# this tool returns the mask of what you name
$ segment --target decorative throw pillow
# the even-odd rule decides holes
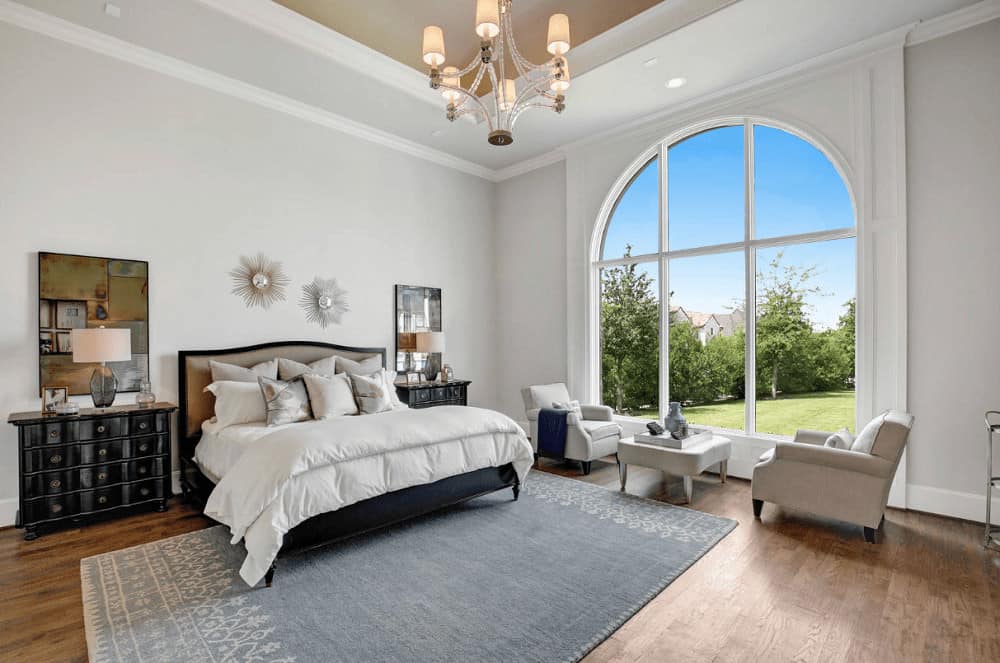
[[[316,419],[328,419],[340,416],[355,415],[359,412],[350,380],[347,374],[339,374],[332,376],[328,376],[306,373],[302,378],[306,386],[313,415]]]
[[[573,412],[582,419],[582,410],[580,401],[576,400],[570,401],[559,401],[553,402],[552,406],[554,409],[567,410]]]
[[[266,409],[260,388],[257,384],[249,382],[229,381],[218,381],[205,387],[205,391],[212,393],[215,397],[215,420],[222,427],[239,424],[261,422],[266,421],[267,417]]]
[[[278,362],[275,358],[255,365],[249,368],[212,360],[208,361],[212,377],[212,382],[229,381],[256,383],[259,376],[273,379],[277,379]]]
[[[288,381],[275,380],[259,376],[258,382],[266,407],[266,420],[268,426],[273,426],[304,421],[311,419],[312,415],[305,383],[301,377]]]
[[[845,450],[850,450],[854,440],[853,436],[846,427],[841,430],[829,436],[826,440],[824,446],[834,448]]]
[[[283,358],[278,358],[278,377],[282,380],[290,380],[301,375],[310,374],[315,374],[327,376],[333,376],[336,372],[336,355],[332,355],[307,364]]]
[[[399,399],[395,384],[397,377],[397,371],[389,371],[382,369],[381,371],[385,385],[390,395],[393,409],[408,409],[408,406]]]
[[[336,372],[367,376],[383,368],[382,360],[381,356],[376,356],[370,357],[358,362],[339,356],[336,359]]]
[[[529,389],[536,407],[541,408],[551,408],[557,402],[569,402],[572,400],[564,383],[553,383],[551,384],[530,386]]]
[[[387,411],[392,409],[392,402],[383,377],[378,374],[366,376],[348,373],[359,409],[362,414],[373,414]]]
[[[870,454],[875,441],[885,419],[886,412],[876,417],[863,428],[853,442],[851,446],[852,451]]]

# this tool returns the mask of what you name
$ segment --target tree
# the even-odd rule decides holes
[[[602,376],[605,403],[613,403],[617,414],[658,402],[659,343],[659,304],[653,289],[653,278],[638,269],[638,264],[603,269],[601,310]],[[632,246],[627,244],[625,257],[630,257]]]

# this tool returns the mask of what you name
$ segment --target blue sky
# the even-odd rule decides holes
[[[672,146],[668,152],[668,214],[671,250],[742,241],[744,228],[743,126],[719,128],[698,134]],[[808,143],[780,129],[758,126],[754,128],[755,221],[756,237],[763,238],[854,226],[851,199],[837,171],[821,152]],[[815,282],[824,294],[810,297],[814,325],[820,328],[835,326],[844,302],[853,296],[855,276],[854,239],[849,239],[758,250],[758,271],[764,270],[780,250],[783,264],[817,268]],[[742,252],[671,260],[670,288],[675,294],[672,304],[703,312],[725,312],[737,300],[742,300],[744,273]],[[620,200],[608,229],[603,258],[622,257],[626,243],[633,244],[632,256],[658,251],[658,163],[654,160],[640,172]],[[644,268],[654,278],[658,277],[655,262]]]

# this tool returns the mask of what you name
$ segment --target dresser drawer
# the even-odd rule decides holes
[[[434,401],[441,401],[448,400],[449,398],[450,389],[446,387],[437,387],[432,389],[432,397]]]
[[[52,470],[66,468],[77,465],[79,452],[77,446],[66,446],[39,448],[25,451],[23,456],[25,472],[36,472],[44,470]]]
[[[126,417],[106,417],[108,418],[85,420],[79,422],[77,439],[82,440],[98,440],[108,438],[119,437],[125,434],[126,426]]]
[[[119,483],[123,480],[122,464],[116,463],[117,464],[99,465],[95,467],[88,467],[79,469],[79,487],[85,489],[96,488],[107,485]]]
[[[108,441],[79,445],[79,463],[85,465],[102,463],[119,460],[124,457],[124,440],[108,440]]]
[[[425,403],[431,400],[431,389],[419,389],[414,392],[415,398],[415,403]]]
[[[78,487],[77,472],[73,470],[59,472],[49,472],[25,476],[23,481],[25,498],[31,498],[53,494],[58,494],[74,490]]]
[[[79,494],[80,504],[80,511],[84,513],[116,507],[122,505],[122,500],[123,490],[127,490],[123,486],[119,485],[90,491],[84,491]]]
[[[22,436],[24,448],[43,446],[53,444],[60,444],[77,440],[79,421],[68,421],[52,420],[54,421],[24,426]]]
[[[38,521],[72,516],[79,513],[79,494],[71,493],[63,495],[36,499],[29,502],[30,521]]]
[[[125,481],[135,481],[163,476],[164,461],[163,457],[154,457],[128,462],[125,466]]]
[[[164,496],[164,485],[165,483],[163,479],[158,479],[129,484],[127,486],[129,493],[129,503],[135,503],[155,499],[162,499]]]
[[[167,415],[163,413],[150,413],[148,414],[134,415],[130,418],[129,429],[129,434],[135,436],[156,433],[161,433],[167,430]]]
[[[460,385],[447,387],[450,393],[449,398],[456,400],[461,400],[463,397],[464,387]]]
[[[156,435],[158,436],[138,437],[128,440],[129,446],[128,458],[136,458],[154,455],[165,454],[169,446],[169,439],[168,435]]]

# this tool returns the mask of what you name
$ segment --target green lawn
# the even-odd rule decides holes
[[[776,400],[757,398],[757,408],[756,427],[758,432],[792,436],[800,428],[834,431],[846,427],[854,432],[855,393],[851,391],[834,391],[792,395],[780,397]],[[740,430],[744,429],[744,400],[731,400],[712,404],[684,407],[683,412],[689,424],[710,426]],[[657,418],[655,412],[642,412],[637,415],[652,419]]]

